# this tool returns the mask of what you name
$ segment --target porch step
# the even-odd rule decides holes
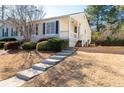
[[[32,65],[32,68],[38,70],[44,71],[51,67],[52,65],[45,64],[41,63],[36,64]]]
[[[43,73],[43,71],[37,70],[31,68],[26,70],[16,73],[18,74],[16,75],[19,79],[26,80],[26,81],[30,79],[39,74]]]
[[[56,55],[49,57],[53,59],[58,59],[62,60],[66,58],[68,56],[63,56]]]
[[[18,78],[15,76],[14,77],[1,81],[0,82],[0,87],[18,87],[24,84],[26,81],[23,80]]]
[[[51,58],[44,60],[42,63],[50,65],[54,65],[61,61],[60,59],[54,59]]]

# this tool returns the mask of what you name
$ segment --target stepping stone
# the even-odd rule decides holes
[[[1,81],[0,82],[0,87],[18,87],[24,84],[26,81],[23,80],[18,78],[15,76],[14,77]]]
[[[52,59],[50,58],[45,60],[41,63],[52,65],[54,65],[61,61],[60,59]]]
[[[74,47],[67,47],[69,48],[65,48],[64,50],[74,50]]]
[[[76,51],[72,50],[62,50],[62,52],[67,53],[74,53]]]
[[[69,56],[73,53],[67,53],[63,52],[60,52],[56,53],[56,55],[65,56]]]
[[[50,58],[54,59],[58,59],[62,60],[68,56],[63,56],[55,55],[50,57]]]
[[[20,72],[18,72],[16,76],[21,79],[26,80],[26,81],[34,77],[35,76],[40,74],[44,72],[43,71],[37,70],[31,68]]]
[[[51,67],[52,65],[45,64],[41,63],[36,64],[32,65],[32,68],[38,70],[44,71]]]

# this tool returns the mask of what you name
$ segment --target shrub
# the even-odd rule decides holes
[[[14,42],[8,42],[4,44],[4,49],[6,50],[8,50],[13,49],[11,50],[15,49],[18,49],[20,45],[20,43],[16,41],[12,41]]]
[[[17,39],[13,38],[3,38],[5,39],[0,39],[0,41],[6,41],[4,42],[13,41],[17,41]]]
[[[32,42],[26,42],[22,44],[22,48],[25,50],[31,50],[36,49],[36,44],[38,43]]]
[[[39,51],[49,51],[58,52],[65,48],[65,46],[66,48],[68,44],[67,40],[56,38],[52,38],[52,39],[47,40],[49,41],[43,41],[37,44],[36,50],[37,49]]]
[[[95,44],[96,45],[109,46],[124,46],[124,40],[114,39],[106,39],[108,40],[100,41],[96,41]]]
[[[3,49],[4,47],[5,42],[0,42],[0,49]]]
[[[43,42],[39,42],[36,47],[37,50],[40,51],[47,51],[48,49],[48,41],[41,41]]]
[[[52,38],[54,39],[49,39],[48,42],[48,50],[56,52],[58,52],[65,48],[66,46],[67,48],[68,42],[67,44],[67,40],[56,38]]]

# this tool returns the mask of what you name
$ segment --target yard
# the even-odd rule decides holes
[[[35,86],[39,87],[39,86],[43,87],[50,86],[62,87],[66,86],[70,87],[72,86],[85,87],[106,86],[124,86],[124,47],[89,47],[85,48],[82,48],[78,49],[77,53],[64,60],[64,61],[56,65],[52,68],[51,68],[45,73],[33,78],[23,85],[21,86]]]
[[[21,71],[25,69],[29,68],[33,65],[32,64],[38,63],[38,62],[43,60],[47,58],[54,53],[44,53],[36,51],[30,51],[16,50],[12,50],[14,51],[10,51],[2,55],[0,53],[0,80],[3,80],[13,76],[19,71]],[[2,51],[1,49],[0,51]]]

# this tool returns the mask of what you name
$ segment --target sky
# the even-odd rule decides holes
[[[58,6],[54,5],[56,6],[43,6],[45,7],[45,11],[46,13],[45,18],[53,17],[58,16],[69,14],[79,12],[83,12],[86,7],[87,6],[81,5],[62,5]]]

